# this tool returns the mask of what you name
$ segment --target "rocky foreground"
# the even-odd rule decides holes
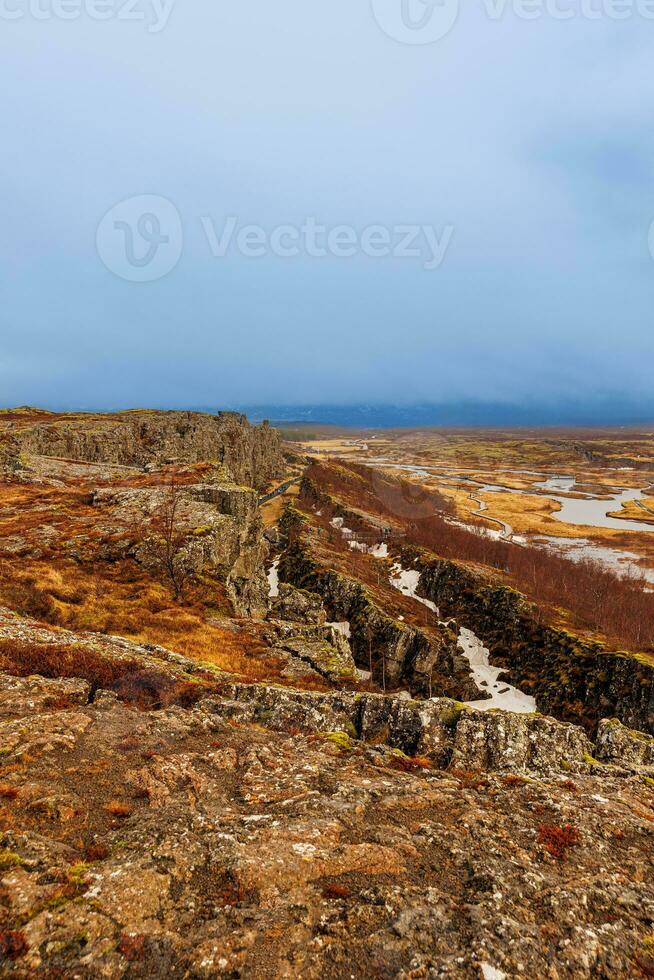
[[[264,527],[260,503],[305,466],[301,459],[285,459],[277,433],[230,414],[124,412],[115,416],[63,416],[27,409],[0,413],[0,975],[18,977],[469,978],[616,978],[654,975],[654,739],[650,736],[651,672],[645,660],[609,659],[556,632],[546,643],[521,601],[430,555],[358,554],[343,536],[343,520],[378,544],[386,518],[352,511],[303,481],[303,511],[287,507],[277,525]],[[457,640],[460,625],[479,631],[495,657],[558,718],[474,710],[461,702],[484,698]],[[409,561],[418,588],[404,595],[389,580],[393,561]],[[440,623],[436,601],[453,620]]]
[[[136,706],[133,689],[96,690],[88,679],[0,676],[2,973],[15,976],[344,977],[622,977],[653,974],[654,893],[651,875],[654,741],[614,723],[605,724],[593,746],[581,729],[547,719],[471,711],[445,698],[428,704],[370,694],[319,694],[229,683],[217,676],[211,685],[193,662],[117,642],[116,655],[140,658],[140,666],[171,677],[169,705],[152,711]],[[14,630],[34,628],[13,618]],[[196,682],[195,704],[187,691]]]

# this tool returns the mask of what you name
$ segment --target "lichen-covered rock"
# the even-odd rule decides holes
[[[598,759],[605,762],[637,767],[654,767],[654,738],[641,732],[630,729],[625,726],[617,719],[604,719],[599,724],[596,742],[595,754]]]
[[[226,694],[242,701],[209,699],[189,709],[137,711],[120,702],[39,708],[12,721],[25,739],[45,739],[53,718],[75,738],[20,757],[6,742],[2,747],[0,974],[27,980],[32,977],[301,977],[313,980],[379,976],[477,980],[481,977],[620,978],[647,972],[654,907],[651,873],[651,794],[644,782],[608,767],[564,779],[541,772],[538,779],[453,768],[443,772],[407,755],[403,748],[374,743],[386,730],[408,748],[419,728],[452,731],[476,714],[447,701],[421,704],[368,695],[323,695],[234,685]],[[361,712],[372,743],[357,742],[345,728]],[[33,695],[34,679],[13,679],[21,711]]]
[[[0,473],[3,474],[11,475],[22,469],[24,464],[21,459],[20,450],[20,445],[15,437],[5,436],[0,443]]]
[[[270,614],[270,618],[299,623],[314,624],[321,625],[325,623],[326,616],[321,597],[315,593],[300,589],[286,583],[281,583],[279,587],[279,595],[273,600]]]
[[[234,482],[257,488],[263,487],[281,471],[283,463],[279,433],[264,423],[256,428],[250,425],[244,415],[224,411],[216,416],[191,412],[159,412],[137,411],[104,415],[58,416],[17,432],[16,437],[22,449],[27,453],[93,462],[143,466],[154,463],[158,465],[169,460],[188,463],[214,461],[224,466]]]
[[[455,732],[451,765],[464,769],[478,769],[517,772],[524,770],[577,772],[586,770],[592,755],[592,744],[583,731],[578,727],[537,716],[516,714],[498,711],[466,711],[460,715]]]
[[[346,680],[353,680],[357,677],[355,664],[349,651],[345,652],[334,645],[319,637],[313,638],[302,636],[296,636],[284,641],[283,649],[307,664],[320,675],[333,682],[342,682]]]
[[[18,682],[16,678],[4,673],[0,673],[0,719],[4,718],[44,713],[49,709],[65,706],[84,705],[88,702],[92,685],[87,681],[76,678],[61,678],[49,679],[39,676],[24,678]]]

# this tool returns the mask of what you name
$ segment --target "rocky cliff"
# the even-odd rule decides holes
[[[426,553],[407,548],[403,551],[402,562],[420,570],[419,594],[435,602],[444,616],[454,616],[460,625],[473,630],[490,650],[493,664],[507,668],[511,682],[522,690],[535,696],[542,710],[568,720],[581,722],[593,731],[602,718],[615,715],[631,727],[654,733],[654,664],[645,656],[607,652],[602,644],[585,639],[564,630],[545,625],[537,620],[533,609],[521,594],[503,586],[498,586],[460,563],[438,559]]]
[[[238,615],[262,618],[268,610],[268,586],[265,574],[266,545],[263,538],[256,490],[223,483],[181,485],[175,489],[176,512],[174,533],[178,541],[174,558],[182,574],[196,578],[208,570],[222,581]],[[92,539],[81,545],[78,539],[63,545],[64,550],[73,549],[75,557],[88,563],[132,557],[156,575],[162,560],[153,538],[160,533],[156,525],[156,514],[170,499],[170,490],[165,487],[101,488],[93,491],[92,500],[95,511],[95,530],[104,528],[113,532],[105,534],[99,547]]]
[[[16,432],[16,437],[23,451],[32,454],[101,463],[109,463],[141,467],[160,464],[170,460],[187,463],[210,461],[220,463],[234,482],[260,489],[281,471],[282,462],[279,433],[265,423],[255,427],[250,425],[245,417],[236,413],[222,412],[215,416],[190,412],[134,411],[109,415],[64,415],[40,422]]]
[[[406,685],[412,692],[425,696],[440,693],[446,693],[464,700],[472,700],[483,696],[470,677],[469,668],[458,651],[456,634],[442,626],[433,635],[395,619],[383,612],[372,600],[360,583],[336,572],[320,568],[302,541],[298,540],[286,549],[279,562],[280,579],[297,587],[319,594],[333,620],[347,621],[350,629],[352,650],[358,667],[371,672],[374,682],[395,687]]]

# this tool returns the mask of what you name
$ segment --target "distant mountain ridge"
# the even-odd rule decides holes
[[[456,427],[556,426],[563,425],[591,426],[632,425],[654,422],[654,401],[632,402],[622,399],[598,400],[592,403],[562,402],[555,403],[511,404],[496,402],[471,402],[423,403],[411,405],[371,404],[332,405],[320,404],[297,405],[273,404],[233,406],[255,423],[268,418],[272,424],[326,424],[356,428],[414,428],[435,426]]]

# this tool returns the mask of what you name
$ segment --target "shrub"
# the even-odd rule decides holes
[[[20,930],[9,930],[11,931],[0,932],[0,952],[2,956],[11,960],[17,960],[26,954],[29,948],[24,933]]]
[[[323,897],[330,899],[343,899],[347,898],[351,895],[351,891],[347,886],[336,883],[328,883],[323,886]]]
[[[118,946],[119,952],[130,962],[136,961],[143,958],[145,951],[145,947],[146,937],[141,934],[123,934],[120,939]]]
[[[539,827],[539,839],[551,856],[560,861],[565,860],[570,849],[579,845],[581,841],[581,837],[577,828],[570,824],[560,827],[556,825],[544,824]]]
[[[145,667],[135,659],[115,659],[83,645],[39,644],[10,640],[0,640],[0,669],[19,677],[38,675],[50,678],[81,678],[90,682],[93,696],[98,689],[114,691],[123,702],[145,709],[155,709],[172,705],[191,706],[207,693],[207,685],[182,681],[160,670]]]
[[[105,860],[111,853],[109,849],[105,845],[99,844],[91,844],[86,848],[85,855],[86,861],[90,863]]]

